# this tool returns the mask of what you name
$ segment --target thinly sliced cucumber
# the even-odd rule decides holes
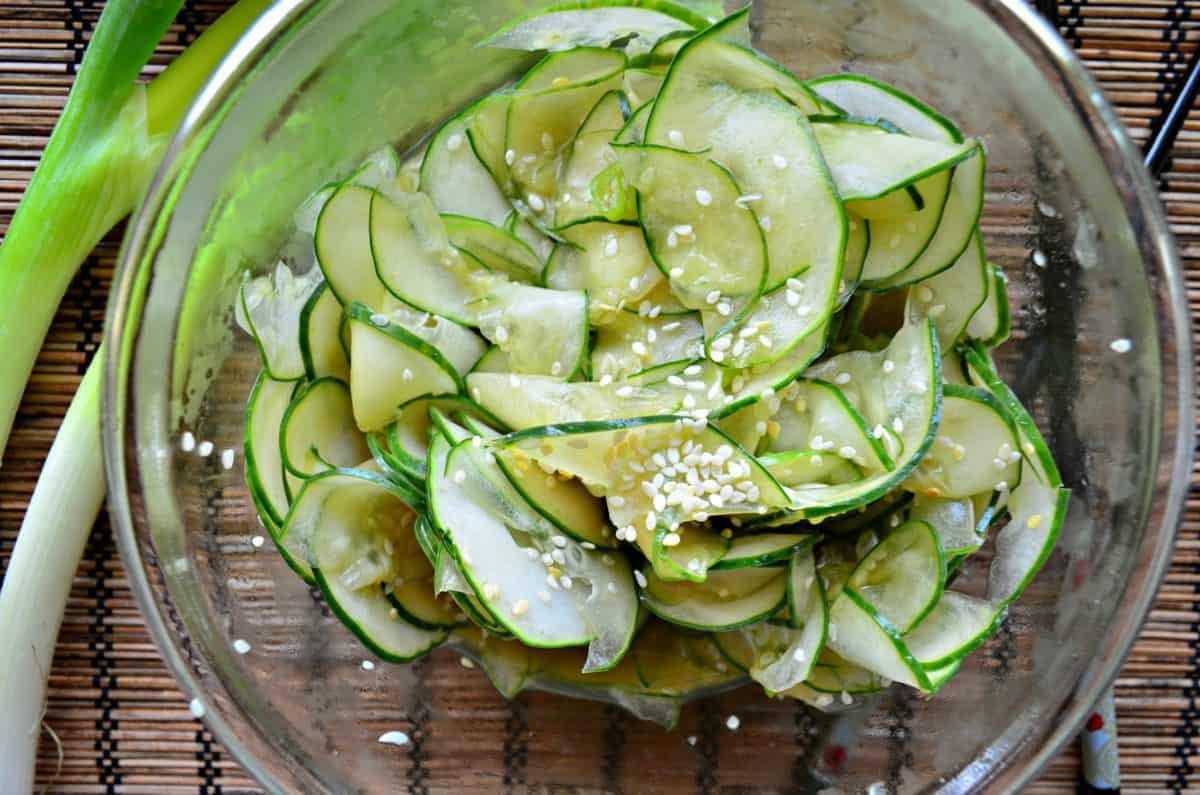
[[[879,675],[845,659],[826,646],[807,680],[807,685],[817,693],[839,695],[845,693],[849,695],[867,695],[879,692],[884,686],[884,679]]]
[[[356,422],[362,431],[377,430],[386,426],[398,416],[400,406],[421,395],[461,392],[462,381],[455,367],[434,347],[407,330],[361,304],[355,303],[347,308],[351,331],[352,345],[351,392]]]
[[[945,562],[933,527],[922,521],[909,521],[888,533],[860,562],[848,580],[848,585],[882,617],[903,635],[923,620],[942,595],[946,577]]]
[[[558,193],[557,183],[563,155],[590,111],[607,92],[620,88],[625,64],[624,55],[614,50],[576,49],[553,54],[523,78],[509,107],[505,141],[506,157],[515,192],[539,219],[549,223],[554,217],[551,202]],[[573,79],[569,73],[578,68],[583,75]],[[539,87],[544,79],[551,81],[547,87]],[[574,67],[568,61],[574,61],[584,66]],[[564,77],[563,84],[554,82]]]
[[[615,168],[617,158],[610,145],[613,139],[624,125],[629,114],[629,102],[624,92],[617,90],[604,94],[582,123],[565,156],[555,199],[554,227],[560,230],[571,225],[588,221],[606,221],[636,220],[636,211],[619,169]]]
[[[298,478],[308,478],[327,469],[353,466],[370,456],[364,437],[355,424],[350,391],[345,382],[332,378],[324,378],[308,383],[297,392],[283,417],[279,427],[279,437],[285,467]]]
[[[813,129],[816,139],[843,201],[877,199],[947,169],[976,154],[978,150],[974,142],[938,142],[903,134],[879,125],[857,120],[844,119],[834,121],[813,123]]]
[[[415,398],[400,406],[395,420],[387,429],[388,446],[393,457],[404,463],[404,468],[420,479],[424,479],[426,472],[426,463],[432,412],[436,410],[444,415],[465,414],[494,428],[504,428],[502,423],[465,396],[456,394],[442,394]]]
[[[342,307],[327,283],[323,282],[317,287],[301,312],[299,345],[307,379],[313,380],[328,376],[346,381],[349,376],[349,360],[339,338],[343,316]]]
[[[509,230],[519,239],[527,244],[542,261],[548,260],[556,244],[556,239],[551,237],[549,232],[531,222],[527,217],[516,214]]]
[[[899,631],[876,612],[866,600],[851,588],[843,588],[840,595],[830,604],[828,645],[835,652],[846,659],[888,679],[906,684],[924,691],[930,690],[932,686],[925,671],[906,646]]]
[[[812,549],[806,548],[795,553],[789,566],[788,597],[794,626],[788,627],[766,624],[749,627],[744,631],[754,649],[754,660],[750,667],[750,675],[770,694],[782,692],[808,679],[826,643],[829,614],[820,579],[815,574]]]
[[[296,387],[294,382],[274,381],[264,372],[259,375],[248,397],[244,429],[243,446],[247,484],[265,526],[277,538],[288,511],[289,500],[285,485],[282,452],[279,442],[279,430]]]
[[[546,268],[544,280],[547,287],[559,290],[586,290],[594,306],[592,313],[598,322],[607,322],[619,307],[637,304],[648,296],[663,280],[648,250],[640,229],[635,226],[602,222],[591,222],[572,226],[562,232],[570,244],[557,246]]]
[[[454,447],[442,472],[431,472],[429,483],[429,509],[461,571],[481,601],[504,627],[528,645],[548,648],[590,644],[585,670],[606,670],[618,663],[633,639],[638,601],[625,558],[610,552],[590,551],[559,534],[558,529],[532,510],[482,448],[467,439]],[[542,556],[553,557],[549,565],[543,563]]]
[[[480,358],[472,369],[471,373],[512,373],[512,367],[508,354],[497,345],[491,345]]]
[[[513,373],[552,376],[566,379],[572,377],[582,365],[586,354],[589,331],[587,292],[555,290],[511,283],[495,289],[476,307],[481,332],[506,353]]]
[[[306,371],[300,340],[305,311],[310,299],[321,284],[321,272],[315,268],[305,275],[296,276],[284,262],[279,262],[270,274],[247,279],[243,282],[235,314],[238,324],[253,337],[258,348],[266,371],[273,380],[294,381],[305,377]]]
[[[491,176],[494,183],[505,197],[512,195],[513,187],[506,156],[505,137],[508,109],[512,99],[511,93],[497,93],[482,98],[471,107],[472,112],[466,130],[467,139],[475,156]]]
[[[838,298],[835,306],[839,309],[849,301],[861,282],[872,239],[871,224],[866,219],[848,215],[847,226],[847,240],[845,250]]]
[[[972,242],[952,266],[909,290],[906,312],[910,318],[932,317],[939,339],[942,351],[950,351],[954,345],[966,332],[968,325],[986,299],[990,275],[984,258],[981,234],[977,232]]]
[[[370,305],[378,305],[386,293],[385,287],[379,280],[372,255],[370,225],[372,199],[377,193],[370,189],[348,183],[338,188],[324,205],[318,218],[314,238],[314,246],[319,266],[330,289],[344,306],[357,301]]]
[[[986,601],[952,591],[946,591],[926,618],[905,637],[905,642],[916,659],[927,669],[938,669],[964,657],[984,642],[997,628],[1005,616],[1006,610]]]
[[[473,104],[444,123],[431,140],[423,158],[420,173],[420,190],[429,196],[438,212],[476,218],[494,225],[501,225],[513,208],[473,149],[467,135],[479,111],[494,103],[492,98],[488,97]]]
[[[743,191],[728,170],[704,154],[685,152],[661,146],[614,146],[627,179],[637,190],[638,216],[651,254],[682,304],[691,309],[712,309],[723,303],[726,308],[723,316],[733,319],[752,303],[761,292],[767,268],[765,239],[751,207],[737,201]]]
[[[780,453],[770,453],[760,456],[759,460],[782,485],[792,488],[796,488],[808,483],[820,483],[836,485],[860,480],[865,474],[854,463],[840,456],[812,450],[794,450]]]
[[[994,554],[989,572],[987,597],[990,602],[999,605],[1008,605],[1018,598],[1049,556],[1063,524],[1071,492],[1065,488],[1048,485],[1034,477],[1028,477],[1010,494],[1007,506],[1009,521],[996,537]]]
[[[844,373],[852,377],[846,386],[854,385],[854,392],[844,391],[851,403],[856,403],[868,425],[879,425],[896,430],[903,450],[895,461],[895,469],[870,476],[852,483],[831,486],[819,485],[787,490],[793,503],[782,519],[814,518],[843,513],[876,500],[900,484],[916,466],[929,449],[937,431],[941,410],[940,355],[932,323],[908,324],[898,332],[886,349],[876,353],[857,351],[833,357],[809,371],[808,376],[837,382]]]
[[[653,108],[653,102],[649,102],[636,109],[622,128],[613,139],[613,144],[630,145],[642,145],[645,140],[645,128]]]
[[[591,356],[593,378],[602,378],[607,376],[615,380],[621,380],[669,363],[680,363],[679,370],[703,354],[703,329],[697,315],[649,317],[621,311],[608,324],[598,329]],[[686,387],[686,381],[680,377],[678,386]]]
[[[639,107],[655,98],[662,85],[664,74],[656,70],[640,68],[631,68],[626,70],[624,77],[624,89],[629,98],[630,103],[635,107]]]
[[[772,364],[748,369],[734,377],[729,384],[732,394],[723,399],[724,405],[714,409],[710,416],[718,419],[740,410],[744,406],[779,392],[803,373],[824,351],[827,337],[827,328],[823,327],[806,337],[787,354]]]
[[[752,203],[759,220],[770,218],[770,229],[764,230],[769,264],[766,288],[773,289],[802,271],[802,304],[813,308],[813,326],[824,321],[836,297],[846,237],[846,216],[805,115],[818,109],[807,88],[759,56],[725,40],[730,33],[745,28],[748,9],[727,18],[686,43],[673,60],[646,127],[646,142],[692,149],[710,148],[709,156],[728,167],[747,196],[762,195]],[[777,91],[783,92],[794,105],[782,100]],[[797,216],[795,207],[807,208]]]
[[[1003,271],[990,263],[987,267],[987,282],[988,288],[985,300],[968,322],[965,336],[981,341],[989,348],[997,346],[1008,338],[1010,331],[1010,311],[1007,294],[1007,280]]]
[[[517,430],[589,420],[606,420],[672,413],[679,408],[683,395],[673,388],[653,388],[616,384],[603,385],[589,382],[567,383],[561,379],[542,376],[520,376],[495,373],[472,373],[467,378],[468,393],[475,402],[510,427]]]
[[[703,315],[708,345],[708,356],[723,366],[736,369],[767,366],[781,359],[804,342],[806,337],[821,332],[822,326],[814,327],[811,322],[812,309],[800,303],[802,297],[792,286],[786,284],[756,300],[745,316],[733,324],[710,306],[704,307]]]
[[[779,404],[775,398],[752,403],[716,421],[717,426],[744,449],[752,453],[759,453],[764,446],[763,441],[769,433],[769,422],[773,409]],[[714,379],[719,386],[721,380]],[[773,425],[770,430],[776,430]],[[703,384],[702,380],[697,382]]]
[[[1016,430],[1000,403],[986,391],[979,388],[945,385],[941,418],[936,441],[905,483],[905,489],[930,497],[962,498],[997,488],[1001,491],[1015,489],[1021,478],[1021,452]]]
[[[459,215],[442,214],[449,242],[460,250],[472,256],[486,268],[520,281],[532,282],[539,278],[544,265],[528,244],[489,222]]]
[[[712,566],[712,571],[750,567],[766,567],[786,564],[798,552],[811,547],[820,537],[812,535],[767,533],[761,534],[736,536],[732,541],[728,550],[720,560]]]
[[[704,583],[686,582],[669,582],[661,579],[653,571],[646,573],[647,585],[643,593],[643,601],[648,609],[663,620],[692,629],[719,632],[754,624],[775,613],[786,600],[786,571],[776,568],[747,568],[735,570],[710,572]]]
[[[602,501],[591,494],[575,479],[558,477],[556,473],[548,473],[522,454],[508,450],[497,450],[495,454],[500,469],[530,506],[557,527],[567,536],[594,547],[614,548],[616,544]],[[467,417],[462,420],[464,427],[488,441],[493,441],[501,435],[477,420]]]
[[[419,628],[404,621],[388,601],[383,587],[395,576],[395,542],[404,534],[412,534],[413,515],[386,478],[358,470],[329,470],[310,479],[296,499],[285,525],[283,544],[297,561],[306,561],[331,609],[364,644],[383,659],[394,662],[407,662],[446,640],[446,633]]]
[[[424,517],[418,517],[411,533],[401,533],[392,539],[395,551],[395,577],[385,585],[385,594],[391,604],[409,624],[428,630],[450,629],[462,623],[462,615],[449,595],[436,595],[434,587],[434,570],[424,549],[421,534],[433,532],[427,528],[420,527],[425,521]]]
[[[829,457],[841,457],[870,472],[891,471],[896,465],[883,443],[884,434],[875,435],[841,390],[832,383],[815,378],[796,381],[783,392],[780,410],[771,417],[780,426],[780,433],[771,439],[768,449],[774,452],[807,450],[826,451]]]
[[[593,3],[581,7],[571,4],[536,12],[507,25],[484,41],[483,45],[521,50],[567,50],[579,47],[608,47],[618,43],[631,55],[650,51],[659,40],[673,33],[703,28],[708,24],[705,19],[687,9],[668,2],[654,2],[641,7],[615,4]]]
[[[917,185],[907,185],[902,189],[898,189],[877,198],[847,202],[847,209],[855,216],[870,220],[881,220],[910,215],[924,209],[926,203],[923,195]],[[885,128],[898,129],[889,123],[880,120],[879,124]]]
[[[922,209],[912,213],[871,220],[872,247],[867,251],[862,267],[861,280],[870,290],[905,271],[922,256],[936,235],[950,195],[953,176],[951,172],[941,172],[923,179],[914,187],[924,199]]]
[[[417,308],[469,325],[474,323],[473,301],[485,293],[497,278],[472,263],[449,244],[444,225],[429,199],[422,194],[402,194],[390,199],[374,193],[370,206],[370,246],[378,278],[392,295]]]
[[[910,519],[928,523],[937,535],[939,545],[946,559],[949,560],[973,553],[982,545],[983,537],[979,535],[974,502],[971,498],[955,499],[931,498],[918,495],[911,500]]]
[[[730,546],[730,541],[722,534],[711,528],[700,525],[692,525],[672,531],[670,525],[661,524],[652,532],[637,532],[636,545],[650,562],[657,576],[666,581],[683,581],[702,582],[706,580],[710,568],[722,559]],[[625,526],[626,539],[629,539],[630,528],[638,530],[632,510],[618,511],[610,507],[610,516],[615,523]],[[673,533],[681,538],[678,544],[670,545],[664,542]]]
[[[438,315],[414,309],[403,303],[389,297],[369,319],[378,326],[379,316],[383,316],[388,324],[397,325],[434,347],[456,372],[463,375],[472,370],[485,351],[486,345],[481,338],[470,329]]]

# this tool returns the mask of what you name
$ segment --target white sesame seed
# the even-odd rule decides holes
[[[845,690],[843,690],[840,695],[841,703],[844,705],[849,705],[853,703],[853,699],[849,693]]]
[[[560,565],[565,565],[566,561],[564,552],[560,549],[555,549],[550,553],[553,561]]]
[[[546,582],[549,587],[553,590],[559,590],[559,583],[557,577],[551,573],[546,575]]]
[[[520,599],[512,606],[511,611],[513,615],[518,617],[523,615],[529,611],[529,602],[525,599]]]
[[[374,325],[379,326],[384,326],[388,325],[388,319],[385,315],[378,313],[372,313],[369,317],[370,322]]]
[[[240,655],[244,655],[251,651],[251,644],[243,639],[235,639],[232,644],[232,646],[236,653]]]
[[[605,257],[614,257],[618,253],[619,245],[615,236],[609,236],[605,244],[604,251]]]
[[[631,397],[635,389],[631,386],[626,385],[621,387],[615,392],[618,397]]]
[[[694,735],[687,737],[688,744],[695,747],[698,741],[698,737]]]
[[[634,576],[635,580],[638,586],[642,588],[647,588],[648,582],[644,574],[639,570],[634,570]]]
[[[719,290],[711,290],[705,297],[705,302],[710,305],[714,305],[721,300],[721,294]]]
[[[679,267],[675,267],[670,269],[669,274],[670,278],[677,279],[683,276],[685,272],[683,268]]]
[[[1040,250],[1034,250],[1032,257],[1033,263],[1036,267],[1043,268],[1047,265],[1047,256]]]
[[[624,498],[619,495],[612,495],[608,497],[608,500],[612,506],[620,508],[624,506],[626,502]]]
[[[680,534],[672,532],[665,535],[662,540],[663,546],[670,547],[678,546],[681,542]]]
[[[466,474],[464,470],[460,469],[455,471],[453,475],[453,479],[454,483],[458,484],[462,484],[466,478]]]
[[[527,199],[530,206],[535,212],[542,212],[546,207],[545,202],[540,195],[533,193],[529,193]]]
[[[895,369],[895,363],[891,360],[885,359],[882,364],[882,369],[884,373],[892,373]]]
[[[180,447],[183,452],[191,452],[195,449],[196,443],[195,437],[193,433],[189,431],[184,431],[180,438]]]
[[[695,197],[697,202],[702,206],[709,206],[712,202],[712,196],[710,192],[702,188],[695,190]]]
[[[761,193],[752,193],[739,196],[735,200],[735,204],[743,208],[747,207],[750,202],[758,201],[762,200],[763,197]]]
[[[258,535],[254,535],[250,541],[251,545],[255,548],[261,548],[265,542],[264,536]]]
[[[521,384],[520,378],[515,374],[510,374],[509,379],[510,386],[513,388],[519,388]]]
[[[947,308],[945,304],[937,304],[930,307],[927,313],[928,317],[935,318],[939,317],[944,314]]]
[[[601,377],[599,384],[601,386],[607,386],[613,384],[613,378],[610,374],[606,374]]]
[[[562,588],[566,590],[570,590],[572,588],[573,582],[571,578],[568,575],[564,574],[559,578],[559,582]]]
[[[634,354],[640,357],[644,357],[648,355],[649,351],[644,343],[640,341],[636,341],[632,344],[631,348]]]
[[[732,311],[732,306],[727,302],[723,301],[718,303],[716,307],[717,312],[722,316],[726,316],[730,315]]]
[[[741,724],[740,719],[735,715],[730,715],[726,721],[727,728],[731,731],[737,731]]]
[[[692,224],[677,224],[672,229],[679,237],[689,237],[693,235],[694,231]]]
[[[777,154],[773,154],[772,159],[773,165],[778,169],[786,169],[788,166],[788,161],[783,155]]]
[[[515,162],[516,158],[516,154],[514,150],[510,149],[505,152],[505,161],[507,165],[512,166]]]
[[[361,668],[366,671],[371,671],[375,670],[377,666],[373,661],[369,660],[363,660],[361,664]]]
[[[895,417],[892,422],[892,427],[895,433],[899,434],[903,433],[905,426],[903,420],[899,417]]]
[[[509,338],[508,330],[503,326],[497,326],[493,334],[495,341],[499,344],[506,342]]]
[[[793,652],[793,659],[797,662],[803,662],[806,657],[805,650],[801,647],[797,647]]]
[[[448,151],[456,151],[461,148],[463,141],[463,135],[457,132],[450,135],[447,139],[446,143]]]
[[[189,710],[193,717],[197,719],[203,718],[206,713],[206,709],[203,703],[197,698],[193,698],[189,704]]]
[[[851,383],[852,378],[851,374],[847,372],[843,372],[836,375],[834,382],[839,385],[845,385]]]
[[[1122,354],[1129,352],[1132,348],[1132,341],[1126,338],[1120,338],[1112,341],[1109,346],[1112,351]]]
[[[677,248],[679,240],[677,233],[673,231],[669,231],[667,238],[667,246],[672,249]]]
[[[767,232],[771,231],[772,227],[771,218],[765,215],[759,218],[759,223],[762,229]]]
[[[198,455],[202,457],[208,457],[213,452],[214,446],[212,442],[207,440],[199,443],[197,450]]]

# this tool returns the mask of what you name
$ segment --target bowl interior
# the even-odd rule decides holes
[[[240,461],[244,404],[259,365],[252,343],[233,331],[232,300],[243,267],[267,268],[281,249],[298,266],[312,261],[310,248],[293,245],[292,213],[307,195],[385,143],[409,150],[449,113],[514,75],[528,57],[474,45],[508,18],[546,3],[487,0],[284,0],[252,31],[198,102],[129,238],[111,316],[108,372],[112,419],[105,431],[114,509],[128,569],[164,654],[186,690],[201,698],[217,734],[272,791],[379,792],[405,781],[415,791],[492,791],[511,785],[566,791],[804,791],[826,786],[859,791],[878,781],[909,792],[1018,786],[1072,726],[1127,650],[1169,550],[1188,447],[1191,378],[1178,366],[1188,355],[1174,256],[1157,203],[1107,105],[1065,50],[1019,3],[942,0],[759,0],[751,16],[757,46],[804,78],[846,69],[880,77],[928,101],[986,142],[988,163],[984,232],[988,256],[1008,274],[1015,332],[998,354],[1002,369],[1046,431],[1073,498],[1060,544],[995,637],[970,657],[959,676],[931,701],[898,688],[837,719],[745,689],[686,707],[674,732],[639,722],[613,707],[534,692],[508,703],[451,651],[410,666],[360,667],[369,656],[266,543],[243,483]],[[182,431],[238,452],[235,468],[179,449]],[[984,585],[987,555],[972,559],[960,583]],[[377,737],[396,728],[410,734],[406,748],[378,744]],[[1128,354],[1109,349],[1119,337],[1133,341]],[[233,639],[250,642],[250,654],[234,653]],[[741,718],[736,734],[724,726],[731,713]]]

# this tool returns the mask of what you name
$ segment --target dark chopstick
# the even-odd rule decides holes
[[[1191,57],[1185,74],[1174,82],[1171,93],[1173,98],[1167,108],[1151,126],[1152,136],[1146,148],[1144,161],[1147,168],[1154,177],[1158,177],[1168,161],[1174,144],[1200,91],[1200,44],[1198,44]]]

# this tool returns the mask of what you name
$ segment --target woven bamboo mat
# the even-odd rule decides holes
[[[127,586],[106,517],[94,529],[75,582],[52,668],[47,722],[61,740],[61,763],[53,743],[43,742],[38,780],[54,793],[236,794],[261,792],[190,712],[161,662]],[[1176,548],[1173,564],[1149,620],[1116,686],[1123,780],[1125,792],[1200,792],[1200,708],[1200,488],[1193,489]],[[103,0],[0,0],[0,222],[6,225],[61,108]],[[1094,70],[1139,142],[1145,140],[1172,84],[1200,39],[1200,3],[1177,0],[1072,1],[1060,3],[1061,31]],[[72,393],[101,336],[104,306],[120,238],[118,230],[98,247],[71,288],[42,351],[0,473],[0,577],[37,475]],[[1193,113],[1160,186],[1185,262],[1193,313],[1200,317],[1200,112]],[[223,0],[189,0],[146,71],[157,72],[229,4]],[[1064,793],[1076,789],[1079,754],[1069,747],[1029,792]],[[704,791],[722,791],[718,774]]]

